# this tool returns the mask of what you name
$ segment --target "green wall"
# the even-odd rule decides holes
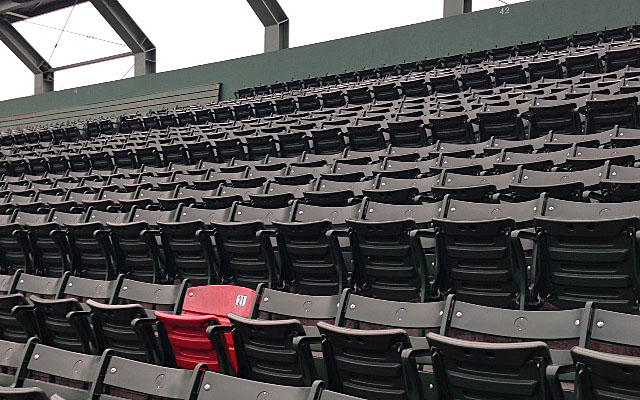
[[[231,98],[237,89],[248,86],[340,72],[422,59],[496,47],[589,31],[635,24],[640,18],[640,0],[531,0],[510,6],[508,14],[498,8],[326,42],[173,71],[0,102],[0,117],[4,116],[79,106],[83,104],[106,101],[173,90],[218,82],[222,83],[222,98]]]

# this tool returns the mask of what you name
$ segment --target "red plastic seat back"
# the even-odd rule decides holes
[[[167,333],[178,367],[188,369],[194,369],[200,362],[208,365],[211,371],[219,372],[220,371],[214,346],[206,335],[206,328],[211,325],[231,325],[226,316],[230,313],[250,318],[250,311],[256,294],[254,290],[241,287],[225,285],[214,285],[189,288],[184,301],[182,314],[176,315],[156,311],[155,315],[163,324]],[[231,334],[226,334],[222,339],[231,366],[237,373],[237,360]]]

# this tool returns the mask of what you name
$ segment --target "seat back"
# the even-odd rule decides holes
[[[616,311],[630,312],[638,308],[637,301],[639,292],[637,247],[635,236],[638,224],[637,213],[638,202],[618,203],[577,203],[554,199],[548,199],[542,216],[536,217],[535,224],[538,239],[537,244],[537,273],[540,277],[538,291],[544,296],[550,296],[549,301],[561,309],[580,307],[587,301],[593,301],[602,307]]]
[[[428,348],[424,337],[427,331],[438,331],[443,321],[443,317],[446,301],[420,303],[391,301],[371,298],[355,294],[350,290],[345,290],[340,301],[338,313],[334,325],[344,327],[350,324],[359,329],[371,324],[378,327],[388,327],[415,331],[410,338],[413,348]]]
[[[193,394],[202,378],[204,371],[199,368],[192,370],[177,369],[152,365],[112,355],[105,364],[100,376],[92,390],[92,399],[118,400],[132,397],[133,392],[139,396],[143,395],[149,398],[160,398],[170,400],[180,400],[192,398]]]
[[[519,239],[513,235],[518,223],[530,223],[543,204],[541,200],[523,203],[505,204],[475,204],[444,198],[442,218],[433,219],[436,231],[439,274],[438,281],[443,288],[450,288],[461,300],[490,306],[507,308],[524,307],[527,279],[524,255]]]
[[[640,379],[640,362],[637,357],[623,356],[600,352],[575,346],[571,351],[571,355],[576,367],[576,379],[575,386],[578,400],[590,400],[610,398],[622,398],[630,400],[640,399],[640,387],[638,383]]]
[[[350,239],[354,263],[354,277],[364,285],[369,295],[373,297],[402,301],[425,298],[426,281],[423,254],[418,241],[412,239],[410,233],[418,228],[413,220],[406,219],[401,221],[381,222],[347,221],[350,231]]]
[[[626,314],[602,309],[598,307],[592,307],[588,326],[583,332],[581,347],[574,347],[571,351],[572,358],[576,365],[576,386],[579,399],[598,399],[608,397],[612,398],[616,397],[634,399],[638,398],[638,378],[640,363],[635,355],[640,345],[640,341],[634,333],[640,326],[640,318],[636,315]]]
[[[35,315],[37,330],[36,334],[39,337],[43,344],[70,351],[91,354],[95,351],[95,346],[88,316],[83,313],[83,308],[77,299],[70,298],[66,299],[46,299],[36,296],[31,296],[30,299],[35,306]]]
[[[121,223],[107,223],[107,226],[110,231],[110,242],[107,249],[115,255],[118,271],[126,274],[136,280],[153,283],[162,281],[166,279],[165,264],[160,252],[156,237],[151,235],[151,226],[145,221],[137,221],[139,222]]]
[[[124,276],[120,275],[115,279],[106,281],[90,279],[74,276],[69,276],[66,285],[65,284],[63,295],[66,297],[72,297],[82,301],[89,299],[98,299],[106,302],[110,301],[113,297],[120,289]]]
[[[284,279],[291,283],[297,293],[316,295],[328,295],[340,293],[347,279],[347,268],[333,224],[326,219],[313,222],[274,222],[277,232],[278,247],[283,268],[282,272]],[[334,208],[330,208],[327,213],[336,213],[335,217],[339,218]],[[321,207],[306,206],[317,209]],[[336,220],[338,224],[345,221]],[[304,213],[302,208],[297,211]]]
[[[87,304],[91,310],[92,323],[95,333],[98,351],[102,352],[107,349],[113,350],[115,355],[153,364],[159,361],[159,356],[155,344],[151,342],[150,330],[135,322],[147,317],[145,310],[140,304],[112,305],[106,305],[88,299]]]
[[[434,333],[427,333],[427,339],[430,345],[439,396],[443,398],[468,399],[476,399],[480,397],[531,399],[550,399],[551,395],[543,372],[551,361],[550,352],[545,343],[539,341],[522,343],[492,343],[474,342],[442,336]]]
[[[217,249],[224,274],[231,279],[238,285],[255,289],[259,283],[267,283],[271,285],[280,280],[280,271],[276,262],[272,244],[268,233],[265,229],[270,226],[272,221],[282,221],[289,220],[290,208],[266,209],[239,205],[235,204],[230,214],[231,222],[226,223],[218,222],[213,224]]]
[[[313,364],[310,348],[305,346],[294,350],[294,338],[305,335],[305,331],[300,321],[295,319],[275,320],[256,320],[244,318],[230,314],[229,318],[233,326],[233,339],[238,359],[238,376],[249,379],[263,382],[283,384],[290,386],[308,386],[318,377]]]
[[[83,354],[60,349],[36,343],[30,356],[18,371],[15,383],[17,387],[31,388],[40,388],[49,396],[56,394],[68,400],[78,400],[90,398],[90,385],[96,381],[103,368],[104,358],[100,356]],[[74,384],[65,385],[65,381],[70,383],[69,380],[73,380]],[[43,379],[42,375],[48,375],[50,379]]]
[[[207,285],[219,282],[218,273],[218,268],[214,255],[214,248],[210,238],[205,232],[205,222],[199,221],[173,222],[158,223],[162,236],[162,243],[168,270],[180,278],[187,278],[195,285]]]
[[[404,330],[399,329],[379,330],[360,330],[338,327],[320,322],[318,328],[322,337],[323,354],[328,374],[328,389],[345,394],[371,399],[417,399],[422,397],[417,370],[415,363],[407,362],[403,364],[401,355],[403,350],[411,348],[409,338]]]
[[[37,340],[33,339],[25,343],[18,343],[10,341],[0,340],[0,353],[4,355],[0,361],[0,387],[7,387],[12,385],[16,378],[17,371],[21,368],[24,361],[30,359]]]
[[[552,130],[555,133],[580,134],[581,130],[581,125],[579,117],[576,111],[576,104],[573,102],[559,102],[547,103],[543,100],[541,104],[532,105],[526,115],[530,122],[529,131],[530,138],[537,138],[546,135]]]
[[[587,100],[586,107],[586,112],[585,133],[595,133],[605,131],[616,126],[623,128],[638,128],[637,98],[634,94],[628,95],[598,96],[598,100]]]
[[[322,381],[316,381],[309,387],[294,387],[258,382],[220,374],[213,372],[204,372],[196,400],[216,400],[222,398],[247,399],[262,399],[295,400],[314,400],[316,399],[322,385]]]

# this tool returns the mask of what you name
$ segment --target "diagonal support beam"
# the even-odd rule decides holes
[[[54,81],[54,75],[49,64],[11,24],[3,18],[0,18],[0,40],[35,74],[35,88],[34,92],[37,94],[49,91],[53,91]]]
[[[156,49],[154,45],[133,19],[117,0],[90,0],[93,5],[96,9],[110,25],[134,54],[134,75],[138,76],[156,72]]]
[[[288,48],[289,46],[289,19],[277,0],[247,0],[249,4],[265,28],[265,52],[275,51]]]

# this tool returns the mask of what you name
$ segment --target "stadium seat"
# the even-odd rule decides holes
[[[311,344],[319,342],[318,332],[314,326],[306,327],[296,318],[303,318],[307,320],[332,320],[336,317],[339,295],[329,296],[311,296],[287,293],[269,289],[263,283],[259,288],[255,303],[253,307],[251,319],[232,314],[228,314],[232,327],[213,326],[208,329],[209,336],[214,341],[220,360],[226,356],[220,351],[222,345],[221,334],[231,331],[238,359],[238,377],[264,382],[282,384],[290,386],[309,386],[319,377],[311,352]],[[265,313],[267,319],[257,319]]]
[[[276,384],[272,384],[253,381],[207,371],[203,375],[196,400],[214,400],[224,397],[239,399],[268,399],[291,400],[314,400],[319,398],[318,396],[323,385],[321,381],[316,381],[309,387],[293,387]],[[342,399],[341,397],[335,400]]]
[[[527,299],[527,269],[521,242],[519,236],[524,232],[519,230],[531,225],[535,216],[539,214],[544,204],[544,197],[522,203],[486,204],[464,202],[445,197],[442,204],[442,214],[433,220],[436,233],[438,257],[437,266],[439,273],[438,281],[442,290],[449,289],[464,301],[495,307],[524,309]]]
[[[15,374],[22,365],[24,360],[30,359],[37,340],[33,339],[24,343],[18,343],[4,340],[0,341],[0,351],[5,355],[0,361],[0,365],[2,368],[2,372],[0,372],[0,388],[12,387],[16,379],[16,375]]]
[[[375,400],[380,399],[400,399],[415,400],[423,398],[423,391],[420,383],[415,358],[429,353],[424,349],[413,349],[406,331],[399,329],[369,330],[360,330],[338,327],[319,321],[318,328],[322,338],[323,354],[328,375],[328,389],[349,395]]]
[[[290,213],[290,207],[272,209],[252,207],[236,203],[230,212],[230,220],[223,222],[213,222],[213,226],[217,252],[225,279],[238,285],[255,289],[260,282],[275,286],[281,285],[281,271],[276,261],[271,239],[274,234],[272,227],[272,221],[286,221]]]
[[[142,304],[155,308],[160,307],[170,307],[175,315],[180,313],[188,281],[183,281],[181,285],[162,285],[140,282],[128,279],[124,279],[120,288],[113,296],[109,304],[100,303],[91,299],[86,302],[92,312],[91,316],[99,353],[110,348],[119,356],[154,364],[163,364],[163,353],[153,331],[156,320],[152,318],[153,312],[145,309]]]
[[[577,203],[558,199],[548,198],[541,214],[535,217],[534,223],[537,234],[537,265],[535,265],[535,276],[539,277],[538,290],[542,296],[560,309],[580,307],[588,301],[592,301],[600,307],[623,312],[631,312],[637,309],[638,285],[635,275],[637,265],[635,232],[637,224],[637,202],[617,203]]]
[[[59,349],[40,344],[35,339],[31,339],[28,345],[33,347],[26,353],[21,366],[18,370],[13,387],[18,388],[13,392],[0,393],[0,397],[10,399],[19,398],[14,396],[18,393],[28,393],[28,389],[34,390],[31,397],[22,397],[26,399],[38,399],[37,394],[40,390],[41,398],[49,400],[49,396],[58,395],[68,399],[90,398],[91,388],[103,371],[104,357],[99,355],[88,355]],[[48,376],[46,380],[43,376]]]
[[[116,356],[112,351],[106,351],[103,357],[105,359],[101,373],[92,386],[90,398],[98,400],[121,400],[129,398],[133,395],[141,395],[172,400],[179,400],[193,398],[196,389],[203,378],[204,368],[198,368],[191,370],[177,369],[153,365]]]
[[[187,290],[181,313],[175,314],[159,311],[155,311],[155,316],[160,323],[158,327],[159,337],[164,348],[166,365],[180,368],[193,369],[200,363],[206,364],[211,370],[219,372],[221,369],[215,348],[207,335],[207,327],[212,326],[229,326],[231,322],[226,316],[231,313],[243,317],[249,317],[256,293],[253,290],[234,286],[218,285],[208,286],[192,287]],[[225,335],[218,338],[225,348],[218,351],[225,351],[224,360],[229,362],[228,370],[237,373],[238,369],[234,344],[230,335]]]
[[[452,295],[448,300],[440,333],[427,333],[439,397],[446,398],[472,399],[478,396],[501,397],[515,396],[519,398],[540,399],[563,399],[558,373],[560,367],[572,364],[567,350],[553,351],[544,341],[551,340],[579,340],[583,325],[588,321],[589,309],[585,308],[555,312],[506,310],[486,307],[458,301]],[[482,342],[456,338],[455,330],[503,338],[502,341]],[[547,374],[554,378],[547,380]],[[512,343],[503,341],[510,338]]]
[[[346,235],[344,230],[347,219],[356,218],[360,215],[360,205],[356,204],[342,207],[316,206],[296,202],[292,208],[290,221],[274,221],[283,276],[296,293],[315,295],[332,295],[341,293],[342,289],[348,282],[348,269],[342,252],[339,238]]]
[[[429,276],[424,255],[424,250],[420,237],[434,237],[433,232],[418,227],[426,227],[440,211],[441,205],[437,203],[418,205],[391,205],[367,201],[361,205],[365,211],[359,220],[347,220],[354,265],[353,279],[355,284],[363,288],[367,295],[388,300],[405,301],[415,300],[424,301],[430,294],[430,289],[428,284]]]
[[[571,355],[575,364],[576,380],[576,391],[578,400],[588,400],[603,397],[627,397],[631,399],[637,397],[638,389],[638,356],[625,355],[625,348],[637,348],[640,343],[632,333],[638,328],[638,316],[603,310],[593,306],[588,325],[580,347],[571,348]],[[619,347],[618,353],[603,352],[594,349],[598,343]]]
[[[109,232],[107,229],[107,223],[112,222],[124,222],[129,218],[129,213],[114,213],[90,210],[86,212],[86,219],[78,223],[64,223],[67,238],[71,252],[71,256],[74,273],[86,278],[104,280],[114,279],[116,276],[116,267],[115,260],[112,255],[104,250],[109,248]]]

